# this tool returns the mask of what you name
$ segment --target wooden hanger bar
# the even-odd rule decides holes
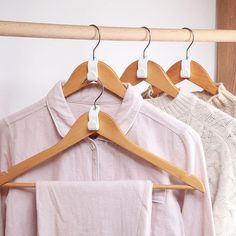
[[[118,145],[128,151],[153,165],[158,168],[166,172],[175,177],[186,184],[201,192],[205,192],[205,187],[201,180],[197,177],[193,175],[189,175],[186,171],[155,155],[154,154],[143,149],[131,141],[120,129],[114,121],[109,115],[105,113],[100,111],[99,114],[99,124],[100,126],[98,131],[89,131],[87,126],[89,119],[88,113],[84,113],[74,124],[66,136],[57,143],[51,147],[9,168],[7,172],[0,172],[0,184],[1,186],[8,183],[17,177],[36,167],[44,162],[56,157],[56,155],[65,150],[71,147],[91,135],[96,133]]]
[[[94,28],[90,26],[82,25],[72,25],[58,24],[38,23],[24,22],[4,21],[0,21],[0,36],[10,36],[23,37],[44,38],[69,39],[94,40],[98,38],[98,34],[94,35]],[[102,36],[102,40],[132,41],[142,41],[148,39],[146,32],[142,28],[128,27],[105,27],[101,26],[99,29]],[[225,30],[203,29],[194,29],[195,41],[208,42],[236,42],[236,30]],[[190,41],[189,32],[183,29],[170,29],[150,28],[152,35],[152,41]]]
[[[194,190],[194,188],[190,186],[186,185],[171,185],[157,184],[153,184],[153,190],[167,189],[174,190]],[[10,182],[12,183],[7,183],[2,186],[2,187],[13,188],[35,188],[36,184],[32,182],[33,183],[24,183]]]

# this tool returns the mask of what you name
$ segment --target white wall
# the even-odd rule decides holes
[[[93,23],[98,25],[111,26],[136,26],[180,28],[184,27],[197,28],[215,28],[215,0],[180,0],[176,1],[170,0],[121,0],[117,1],[111,0],[101,0],[97,1],[89,0],[39,0],[41,1],[31,0],[0,0],[0,20],[7,20],[40,22],[78,24],[83,24],[87,25]],[[0,118],[17,111],[33,103],[43,97],[58,80],[66,80],[77,65],[91,57],[92,49],[96,42],[92,41],[41,39],[18,38],[8,37],[0,37]],[[120,75],[127,65],[139,57],[146,42],[113,42],[103,41],[97,51],[98,58],[104,61],[114,68],[119,75]],[[147,55],[158,63],[165,69],[184,56],[186,43],[153,42],[147,51]],[[201,63],[208,71],[213,78],[215,75],[215,47],[214,43],[195,43],[190,52],[192,58]]]

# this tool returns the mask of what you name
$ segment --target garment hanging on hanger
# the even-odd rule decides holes
[[[216,235],[234,235],[236,231],[234,223],[236,219],[236,215],[234,213],[236,199],[235,196],[236,185],[235,167],[231,164],[235,162],[236,144],[236,136],[234,130],[236,130],[236,120],[205,102],[200,100],[193,94],[180,90],[179,95],[174,99],[166,95],[146,100],[159,108],[194,128],[200,135],[203,143],[209,179],[213,209],[216,231]]]
[[[61,152],[78,143],[84,139],[94,134],[97,134],[113,142],[128,151],[132,154],[134,154],[163,171],[165,171],[170,174],[174,176],[178,179],[191,186],[196,190],[203,192],[205,191],[204,186],[201,181],[195,176],[188,175],[187,172],[170,163],[163,159],[143,149],[134,143],[128,138],[124,134],[113,120],[108,114],[99,111],[99,122],[100,128],[92,132],[89,130],[87,130],[88,114],[83,114],[75,123],[70,130],[66,136],[55,145],[13,166],[5,173],[4,172],[0,173],[0,185],[1,185],[10,181],[32,169],[37,167],[44,162],[49,160]]]
[[[177,163],[180,168],[184,168],[190,174],[201,177],[207,191],[203,194],[197,191],[169,191],[165,189],[153,192],[153,218],[155,222],[152,226],[152,231],[154,235],[161,231],[165,236],[166,230],[180,236],[183,229],[188,233],[193,231],[196,236],[201,235],[203,231],[208,235],[212,235],[213,229],[207,177],[204,166],[202,149],[200,141],[193,130],[162,112],[153,110],[149,104],[143,101],[141,95],[137,94],[132,86],[128,85],[125,96],[123,100],[106,91],[99,101],[102,110],[112,116],[126,135],[136,143],[147,149],[151,152],[164,157],[172,163]],[[5,171],[12,165],[19,163],[28,156],[33,155],[53,145],[66,135],[78,117],[90,108],[99,92],[96,87],[91,87],[81,90],[65,99],[62,88],[64,84],[59,82],[44,99],[26,109],[3,120],[0,125],[1,160],[1,171]],[[88,139],[62,153],[55,159],[17,178],[15,182],[30,182],[50,180],[67,181],[83,181],[148,179],[154,183],[167,184],[181,184],[176,179],[157,169],[152,165],[129,153],[108,140],[101,137],[94,139]],[[4,201],[10,222],[5,224],[10,236],[15,234],[11,231],[14,227],[21,234],[23,229],[24,235],[29,236],[36,234],[35,222],[34,191],[15,189],[9,189],[9,192],[2,196],[3,200],[7,196],[7,202]],[[175,219],[175,224],[160,213],[160,207],[165,209],[165,213]],[[192,227],[192,217],[188,216],[194,211],[198,222]],[[30,219],[33,224],[22,227]],[[203,214],[208,221],[202,219]],[[21,131],[24,126],[24,132]],[[14,139],[11,138],[14,133]],[[13,213],[17,211],[18,215]],[[21,201],[14,200],[21,199]]]

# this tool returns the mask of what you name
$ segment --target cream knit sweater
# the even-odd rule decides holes
[[[236,118],[236,96],[234,95],[226,89],[222,83],[218,83],[220,84],[217,84],[218,88],[218,92],[216,95],[212,96],[208,93],[206,91],[198,92],[193,93],[198,96],[201,99],[207,102],[233,117]]]
[[[195,95],[182,91],[181,90],[176,98],[172,100],[169,96],[165,95],[152,99],[147,99],[147,101],[158,107],[173,116],[189,125],[197,131],[201,137],[205,153],[212,199],[214,219],[216,230],[216,234],[219,236],[236,236],[236,154],[236,120],[207,103],[199,99]]]

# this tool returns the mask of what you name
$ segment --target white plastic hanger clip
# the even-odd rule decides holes
[[[140,58],[138,62],[137,77],[138,78],[147,78],[147,67],[148,59],[145,55],[145,57],[140,57]]]
[[[98,105],[94,106],[93,105],[90,109],[89,114],[88,129],[88,130],[92,131],[96,131],[99,130],[99,117],[98,117],[100,110],[100,106]]]
[[[181,69],[180,74],[181,78],[190,78],[191,76],[191,59],[189,56],[188,58],[184,58],[181,62]]]
[[[90,81],[97,81],[98,79],[98,61],[95,57],[95,59],[91,60],[88,61],[88,67],[87,80]]]

